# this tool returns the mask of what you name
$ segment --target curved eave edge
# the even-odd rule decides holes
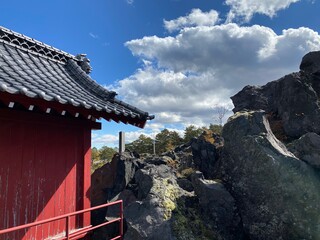
[[[82,86],[85,90],[94,94],[98,97],[104,100],[112,100],[116,94],[115,92],[109,91],[100,85],[87,74],[81,68],[74,60],[70,59],[67,63],[66,66],[67,72],[68,70],[71,77],[72,75],[76,82]]]
[[[81,115],[85,118],[92,117],[96,119],[104,118],[108,121],[112,120],[118,123],[121,122],[125,124],[130,124],[143,129],[147,121],[153,119],[155,116],[147,116],[143,115],[140,117],[136,116],[136,117],[125,116],[124,114],[117,112],[108,112],[103,109],[99,111],[93,107],[89,109],[82,106],[75,106],[69,103],[70,102],[63,103],[53,100],[48,100],[38,97],[29,97],[25,95],[16,93],[15,94],[3,91],[0,90],[0,100],[4,103],[9,106],[10,102],[17,103],[24,106],[27,110],[31,106],[35,106],[39,108],[45,113],[47,109],[51,109],[58,113],[62,114],[63,112],[67,112],[71,115],[78,117],[77,116]]]

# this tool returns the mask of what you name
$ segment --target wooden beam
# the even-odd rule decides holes
[[[12,108],[16,103],[23,105],[26,109],[31,111],[35,109],[39,109],[46,113],[51,108],[50,112],[54,115],[53,111],[59,113],[63,116],[68,117],[67,113],[74,117],[81,118],[81,116],[88,121],[88,120],[93,121],[97,119],[101,119],[101,117],[108,121],[112,120],[118,123],[122,122],[126,124],[131,124],[141,128],[145,127],[146,120],[141,119],[137,117],[134,118],[130,116],[126,116],[122,114],[115,114],[114,112],[98,111],[95,109],[87,109],[83,107],[76,107],[70,104],[61,104],[55,101],[47,101],[43,99],[37,98],[30,98],[26,96],[17,94],[1,93],[0,97],[0,101],[4,102],[8,106]],[[28,109],[32,106],[33,106],[32,110]]]
[[[57,115],[40,113],[13,109],[5,108],[0,108],[0,118],[7,119],[12,119],[12,117],[16,117],[17,121],[31,122],[35,122],[39,124],[46,123],[60,124],[64,127],[66,123],[73,127],[84,127],[97,130],[101,129],[101,123],[79,118],[63,117]]]

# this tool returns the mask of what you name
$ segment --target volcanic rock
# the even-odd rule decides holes
[[[320,88],[320,76],[318,71],[320,62],[320,52],[313,52],[306,55],[303,59],[301,66],[302,71],[290,74],[283,77],[276,81],[271,82],[261,87],[249,86],[244,87],[242,90],[231,98],[235,107],[233,112],[256,110],[262,110],[274,116],[281,122],[281,126],[289,139],[296,139],[309,132],[314,132],[320,135],[320,108],[319,104]],[[272,120],[269,124],[273,125]]]
[[[265,112],[260,111],[237,112],[223,128],[223,136],[225,140],[225,145],[218,173],[219,177],[223,180],[228,190],[235,200],[243,223],[243,229],[250,239],[272,240],[277,239],[319,239],[320,233],[320,181],[319,174],[313,167],[297,158],[290,152],[286,148],[272,133]]]

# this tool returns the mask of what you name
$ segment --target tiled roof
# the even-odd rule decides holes
[[[81,108],[95,112],[97,116],[105,118],[109,120],[121,121],[143,127],[146,121],[155,118],[147,113],[140,110],[115,98],[116,93],[105,89],[90,78],[88,74],[91,70],[86,60],[88,59],[82,55],[74,56],[52,47],[2,27],[0,27],[0,92],[24,96],[35,99],[42,99],[51,102],[56,102],[62,105],[71,105],[77,108]]]

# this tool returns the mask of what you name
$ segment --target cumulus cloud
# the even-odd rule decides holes
[[[118,136],[110,134],[106,134],[102,135],[98,134],[93,134],[91,135],[92,141],[92,145],[96,146],[113,145],[117,146],[115,145],[117,144],[119,140],[118,141]]]
[[[176,35],[165,37],[150,36],[129,41],[125,44],[131,51],[133,55],[138,57],[143,64],[134,74],[108,87],[118,92],[124,99],[147,111],[156,114],[156,118],[153,122],[157,124],[189,124],[202,125],[214,122],[215,117],[214,106],[224,105],[231,109],[232,105],[229,97],[236,93],[246,85],[260,85],[294,71],[297,71],[302,57],[307,52],[320,49],[320,37],[318,33],[308,28],[288,29],[278,35],[270,28],[257,25],[245,27],[233,23],[209,26],[184,27]]]
[[[138,39],[127,42],[126,46],[132,51],[133,55],[151,60],[155,60],[160,68],[164,68],[171,69],[181,77],[181,72],[186,73],[195,73],[191,77],[203,72],[214,73],[214,71],[227,66],[239,67],[256,65],[260,62],[272,55],[277,41],[277,37],[273,30],[269,28],[256,25],[249,27],[241,27],[236,24],[226,24],[208,27],[185,28],[176,37],[170,37],[160,38],[155,36]]]
[[[249,22],[251,19],[253,15],[257,13],[266,15],[270,17],[271,17],[275,16],[278,11],[282,10],[287,8],[292,4],[297,2],[301,0],[258,0],[260,1],[254,0],[226,0],[225,3],[231,8],[228,14],[227,22],[232,22],[235,18],[239,18],[245,22]]]
[[[177,125],[182,129],[190,124],[201,126],[211,123],[218,123],[218,114],[215,108],[221,106],[232,109],[230,97],[247,85],[261,85],[297,70],[303,55],[310,51],[320,49],[320,35],[311,29],[303,27],[295,29],[287,29],[278,34],[268,27],[256,25],[248,26],[242,26],[235,23],[219,24],[219,15],[215,12],[203,13],[199,10],[192,10],[189,15],[169,21],[164,21],[166,29],[171,32],[170,36],[163,37],[153,36],[148,36],[126,42],[125,45],[142,64],[132,75],[115,83],[107,88],[119,93],[123,100],[156,115],[156,119],[147,124],[145,131],[129,132],[126,138],[128,142],[135,140],[142,132],[148,136],[153,137],[164,128],[177,129]],[[93,137],[93,142],[104,142],[108,141],[117,144],[117,136],[106,135]],[[224,120],[232,114],[228,111]]]
[[[176,31],[181,29],[185,27],[198,26],[211,26],[216,24],[219,20],[219,15],[217,11],[213,10],[212,10],[208,12],[203,12],[199,9],[192,9],[190,14],[186,16],[177,18],[178,19],[170,20],[171,21],[164,20],[164,25],[166,29],[170,32]]]
[[[118,146],[119,141],[119,137],[118,134],[92,134],[92,145],[100,147],[103,146]],[[147,135],[145,136],[153,137],[155,132],[157,133],[161,131],[151,131],[147,132],[144,130],[140,130],[138,131],[129,131],[125,133],[125,139],[126,143],[129,143],[135,140],[142,134]]]

